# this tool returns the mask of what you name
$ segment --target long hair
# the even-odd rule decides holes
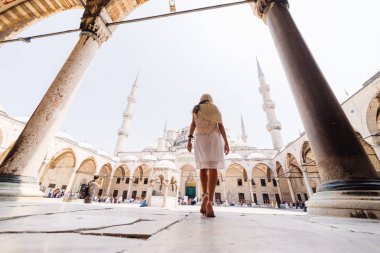
[[[192,113],[197,114],[198,114],[199,110],[200,110],[200,106],[201,104],[205,104],[209,102],[209,100],[204,100],[202,101],[196,105],[194,107]]]

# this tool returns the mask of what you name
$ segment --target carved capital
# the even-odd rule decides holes
[[[254,4],[254,9],[255,15],[264,21],[265,24],[266,22],[266,15],[272,7],[276,4],[280,4],[286,6],[288,9],[289,5],[287,0],[256,0]]]
[[[107,12],[103,7],[100,12],[92,13],[88,13],[86,10],[82,18],[80,27],[82,30],[81,35],[85,35],[90,37],[97,41],[99,45],[100,46],[110,38],[112,34],[111,30],[107,27],[107,22],[112,22],[112,20],[109,16]],[[97,6],[94,6],[95,11]]]

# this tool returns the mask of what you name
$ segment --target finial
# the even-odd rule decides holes
[[[260,64],[258,60],[258,57],[256,56],[257,67],[258,77],[263,76],[264,76],[264,75],[261,68]]]

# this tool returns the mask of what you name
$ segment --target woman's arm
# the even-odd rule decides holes
[[[229,153],[229,147],[228,142],[225,131],[224,127],[222,123],[218,123],[218,127],[223,139],[225,143],[224,147],[224,151],[226,155]]]
[[[194,115],[192,121],[190,128],[190,130],[188,140],[187,149],[191,154],[192,146],[192,138],[194,137],[192,137],[196,127],[194,120]]]

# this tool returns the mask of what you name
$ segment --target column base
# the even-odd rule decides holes
[[[29,198],[42,198],[44,194],[40,191],[38,183],[36,179],[32,177],[28,177],[24,176],[16,175],[0,174],[0,201],[12,201],[21,199],[25,200]]]
[[[344,190],[340,191],[326,191],[314,193],[311,199],[306,202],[307,210],[309,215],[333,216],[357,218],[374,219],[380,219],[380,190]]]

